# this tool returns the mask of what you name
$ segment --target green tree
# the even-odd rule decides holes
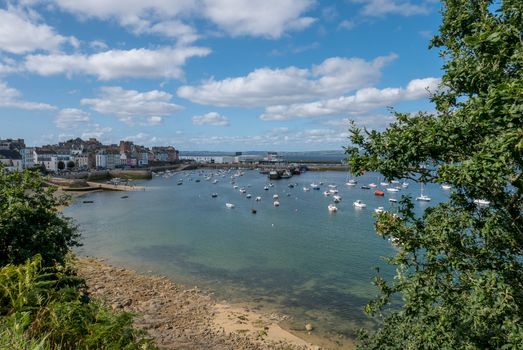
[[[0,267],[9,263],[19,264],[23,262],[37,254],[41,254],[44,264],[49,265],[55,262],[62,262],[65,256],[71,247],[79,245],[78,241],[79,235],[76,229],[69,220],[58,213],[58,206],[65,204],[66,198],[55,196],[55,187],[46,187],[42,177],[35,171],[14,172],[10,173],[0,167]]]
[[[430,45],[439,49],[444,62],[441,89],[432,97],[437,113],[396,114],[396,121],[383,132],[363,130],[353,125],[350,129],[352,146],[346,148],[352,172],[378,171],[388,178],[408,178],[423,182],[448,183],[454,187],[450,200],[426,210],[421,218],[414,215],[411,199],[403,198],[398,215],[381,214],[376,221],[376,229],[379,235],[396,238],[400,249],[388,262],[397,267],[394,281],[387,281],[378,275],[374,280],[381,294],[366,307],[366,311],[380,320],[381,326],[376,332],[362,334],[361,349],[521,349],[523,344],[523,179],[523,1],[447,0],[443,2],[441,29]],[[476,198],[490,201],[489,207],[480,207],[473,202]],[[391,303],[401,298],[401,308],[391,307]]]
[[[59,161],[57,164],[58,171],[59,169],[60,171],[65,169],[65,163],[63,161]]]
[[[67,168],[70,170],[74,168],[76,164],[75,163],[75,162],[70,160],[70,161],[67,162]]]

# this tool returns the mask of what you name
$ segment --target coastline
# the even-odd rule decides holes
[[[79,276],[85,279],[91,296],[101,300],[115,310],[136,313],[135,326],[146,331],[161,348],[170,349],[211,348],[258,349],[321,349],[312,344],[282,328],[278,323],[286,317],[282,315],[270,314],[268,315],[245,306],[234,305],[214,300],[211,293],[205,292],[196,287],[190,288],[176,284],[166,277],[140,274],[133,270],[112,266],[104,261],[90,257],[75,256]]]

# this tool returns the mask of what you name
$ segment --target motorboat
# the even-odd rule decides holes
[[[421,185],[420,196],[416,197],[416,200],[419,201],[427,202],[431,201],[431,198],[428,196],[424,194],[424,185],[422,182]]]
[[[374,183],[371,183],[367,185],[369,186],[367,187],[371,188],[375,188],[378,186]]]
[[[335,187],[334,189],[330,189],[329,192],[332,194],[337,194],[338,192],[338,191]]]
[[[251,208],[251,212],[252,214],[256,214],[257,212],[258,211],[254,208]]]
[[[241,187],[239,191],[242,193],[246,193],[246,189],[242,187],[242,189]]]
[[[337,203],[341,202],[342,198],[342,197],[338,195],[334,195],[333,197],[333,201],[336,203]]]
[[[337,212],[338,209],[337,208],[334,204],[329,204],[328,207],[329,212]]]
[[[311,190],[310,189],[309,187],[303,187],[303,191],[307,192]]]
[[[404,188],[408,188],[409,184],[410,183],[404,182],[402,184],[403,189]]]
[[[346,184],[348,186],[355,186],[357,183],[357,181],[353,179],[351,179],[347,181]]]
[[[388,193],[389,192],[395,192],[393,193],[398,192],[401,190],[399,189],[394,187],[391,187],[387,188]]]
[[[328,191],[324,191],[323,194],[325,196],[329,196],[332,194]]]
[[[265,191],[269,190],[269,187],[268,186],[264,186],[264,190],[267,190]]]
[[[211,196],[213,198],[215,198],[219,195],[217,193],[213,193]]]
[[[377,190],[373,193],[377,196],[384,196],[384,192],[380,190]]]
[[[384,207],[380,206],[380,207],[374,209],[374,210],[376,214],[380,214],[384,212],[385,212],[385,211]]]
[[[310,187],[315,190],[319,190],[320,189],[320,185],[313,182],[313,183],[310,184]]]
[[[372,187],[364,185],[360,187],[362,188],[360,189],[369,189]]]
[[[213,184],[217,184],[218,182],[218,180],[216,179],[212,181]]]
[[[274,194],[273,196],[273,200],[278,200],[279,198],[278,194]]]
[[[446,190],[450,190],[452,187],[451,185],[447,184],[443,184],[441,185],[442,189]]]
[[[395,198],[389,198],[389,202],[393,203],[397,203],[399,201]]]
[[[250,199],[252,197],[251,194],[247,194],[246,197],[248,199]]]
[[[259,196],[258,196],[254,199],[257,201],[261,201],[263,199]]]
[[[475,199],[474,202],[477,205],[483,207],[488,207],[490,205],[490,201],[482,199]]]
[[[238,189],[238,185],[234,185],[233,188],[234,189]]]
[[[366,206],[367,205],[360,200],[355,200],[357,201],[353,202],[353,205],[357,208],[365,208]]]
[[[280,205],[280,202],[278,201],[274,201],[273,204],[276,208],[277,207]]]
[[[234,204],[230,203],[226,203],[226,207],[230,209],[234,208],[236,206]]]
[[[387,182],[380,182],[380,185],[385,187],[389,185],[389,183]]]

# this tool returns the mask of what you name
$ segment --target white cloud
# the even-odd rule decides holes
[[[109,141],[109,137],[108,137],[112,130],[112,128],[110,127],[104,127],[98,124],[92,124],[88,126],[87,130],[83,131],[80,138],[84,139],[95,138],[103,142],[105,141]]]
[[[367,113],[375,109],[390,106],[403,100],[415,100],[429,97],[429,91],[434,93],[441,79],[433,77],[422,79],[415,79],[409,82],[406,88],[387,88],[383,89],[369,88],[360,89],[354,95],[300,104],[270,106],[266,108],[265,113],[259,117],[263,120],[286,120],[296,118],[316,117],[320,116],[339,115],[356,114]]]
[[[56,116],[54,121],[56,126],[61,129],[69,129],[76,128],[82,125],[85,125],[90,122],[90,118],[88,113],[78,109],[74,108],[66,108],[61,110],[60,110]]]
[[[102,114],[115,116],[122,121],[129,123],[133,123],[136,118],[145,117],[149,125],[159,125],[162,121],[162,117],[171,115],[183,109],[184,108],[171,102],[172,95],[166,92],[157,90],[153,90],[146,92],[139,92],[135,90],[125,90],[120,87],[100,87],[100,98],[85,98],[81,100],[81,104],[89,106],[93,110]]]
[[[249,35],[273,38],[280,38],[284,32],[294,30],[301,30],[311,25],[315,20],[314,18],[301,16],[301,14],[312,7],[315,1],[311,0],[273,0],[255,1],[233,0],[204,0],[204,15],[226,32],[233,36]]]
[[[427,14],[430,10],[427,0],[413,2],[406,0],[352,0],[352,2],[365,4],[360,12],[365,16],[376,17],[384,16],[388,14],[395,14],[405,16],[410,16],[414,15]]]
[[[182,86],[176,91],[179,96],[201,104],[224,106],[252,107],[301,102],[323,97],[331,97],[362,87],[368,86],[378,80],[381,75],[381,69],[389,62],[397,58],[395,54],[379,57],[371,61],[366,61],[359,58],[347,58],[335,57],[327,59],[320,64],[308,69],[302,69],[295,67],[281,69],[259,68],[245,76],[220,80],[209,79],[198,86]]]
[[[61,45],[68,42],[74,45],[78,41],[73,37],[67,38],[56,33],[53,28],[45,24],[41,24],[33,23],[31,18],[20,11],[15,11],[11,9],[0,9],[0,50],[16,54],[23,54],[37,50],[54,51],[58,50]]]
[[[142,48],[127,50],[111,50],[90,55],[72,54],[30,55],[26,57],[25,68],[30,71],[45,76],[64,74],[71,76],[77,74],[84,74],[93,75],[102,80],[108,80],[127,77],[136,78],[181,78],[183,74],[182,67],[188,58],[208,55],[211,49],[200,47],[165,47],[155,50]]]
[[[339,23],[338,28],[339,29],[351,30],[352,29],[356,26],[356,23],[354,21],[350,20],[343,20],[343,21]]]
[[[57,108],[53,106],[45,103],[39,103],[26,101],[19,99],[21,93],[16,89],[10,87],[4,82],[0,81],[0,107],[11,108],[23,109],[28,110],[53,110]]]
[[[229,121],[227,117],[223,116],[216,112],[210,112],[206,114],[199,116],[194,116],[192,117],[192,121],[194,125],[204,125],[223,126],[227,126],[229,125]]]

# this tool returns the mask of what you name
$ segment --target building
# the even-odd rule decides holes
[[[283,157],[276,152],[267,152],[267,156],[266,156],[265,160],[269,162],[276,162],[274,163],[282,162],[284,161]]]
[[[24,139],[2,139],[4,140],[0,140],[0,150],[15,150],[19,152],[22,149],[26,147]]]
[[[35,148],[33,152],[33,157],[35,165],[39,165],[44,166],[47,171],[54,172],[58,171],[58,159],[57,154],[54,150],[43,148]]]
[[[33,168],[35,166],[34,153],[34,148],[26,148],[28,147],[21,149],[20,153],[22,157],[22,167],[25,169]]]
[[[101,169],[99,168],[103,169],[108,168],[107,165],[108,156],[107,155],[105,152],[106,151],[100,151],[96,153],[96,168]]]
[[[22,157],[18,151],[13,149],[0,149],[0,163],[6,167],[9,171],[19,171],[23,170],[23,166]]]

